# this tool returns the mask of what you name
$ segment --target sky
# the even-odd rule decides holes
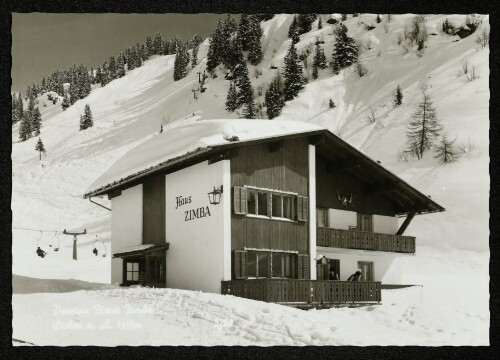
[[[47,76],[57,69],[67,69],[74,63],[81,63],[89,67],[104,63],[104,59],[112,55],[116,56],[128,46],[144,42],[147,36],[160,32],[163,38],[172,38],[176,36],[185,41],[190,39],[196,33],[204,38],[209,36],[214,30],[218,19],[227,16],[223,14],[80,14],[12,13],[12,91],[25,93],[26,87],[34,82],[39,84],[43,76]]]

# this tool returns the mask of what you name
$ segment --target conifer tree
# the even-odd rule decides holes
[[[240,19],[239,28],[238,27],[241,38],[242,48],[245,51],[249,50],[248,36],[249,34],[249,19],[251,15],[246,14],[242,14]]]
[[[45,152],[44,144],[43,143],[40,137],[36,145],[35,150],[39,152],[39,160],[41,160],[41,156],[42,152]]]
[[[97,83],[101,84],[102,80],[102,70],[100,66],[98,66],[96,70],[95,81]],[[63,95],[65,94],[61,94],[59,95]]]
[[[108,68],[110,80],[113,80],[117,78],[117,69],[116,62],[114,56],[111,56],[109,59],[109,63]]]
[[[153,42],[151,38],[152,37],[148,35],[146,39],[146,49],[147,55],[148,57],[154,54],[154,51]]]
[[[325,69],[327,65],[326,64],[326,58],[323,49],[320,45],[320,41],[316,41],[316,49],[315,54],[313,60],[313,78],[317,80],[318,74],[318,69]]]
[[[320,17],[318,21],[318,29],[322,29],[323,25],[322,24],[322,18]]]
[[[118,55],[117,64],[116,72],[117,78],[121,78],[121,77],[125,76],[126,72],[125,71],[125,63],[124,59],[123,54]]]
[[[281,74],[278,72],[271,82],[266,92],[265,96],[265,100],[266,112],[269,119],[272,119],[280,115],[282,109],[284,105],[283,98],[283,83]]]
[[[341,19],[342,21],[346,21],[347,19],[347,14],[341,14]],[[353,14],[353,17],[357,17],[359,15],[357,14]]]
[[[62,102],[62,107],[63,111],[65,110],[70,106],[70,102],[67,94],[65,94]]]
[[[331,99],[329,99],[329,108],[334,109],[336,106],[333,100]]]
[[[228,68],[232,70],[233,76],[237,77],[240,76],[236,73],[239,71],[234,69],[239,65],[246,67],[242,47],[241,38],[240,34],[236,33],[232,38],[230,42],[230,46],[225,63]]]
[[[174,76],[174,81],[177,81],[183,78],[187,75],[187,66],[189,62],[189,55],[187,49],[187,47],[183,44],[181,44],[177,50],[175,59],[174,64],[174,71],[173,78]]]
[[[248,22],[248,31],[247,35],[248,39],[247,40],[249,53],[248,55],[248,59],[253,66],[259,64],[262,58],[261,42],[260,40],[262,35],[262,31],[257,16],[251,15]]]
[[[381,19],[380,14],[377,14],[376,22],[379,23],[381,23],[382,20]]]
[[[395,107],[400,105],[402,104],[403,94],[401,89],[398,83],[396,90],[394,94],[393,100],[394,104]]]
[[[193,68],[197,65],[198,61],[198,57],[199,45],[197,45],[197,46],[193,48],[192,53],[191,67]]]
[[[297,22],[299,30],[300,35],[308,32],[312,30],[312,23],[316,20],[317,16],[317,14],[299,14],[297,17]]]
[[[154,37],[153,44],[153,48],[154,54],[161,55],[163,51],[163,41],[160,33],[158,32],[157,32]]]
[[[212,72],[220,63],[222,58],[221,53],[222,55],[222,49],[223,25],[221,19],[219,19],[216,28],[209,41],[209,47],[207,55],[207,71]]]
[[[284,68],[283,75],[284,79],[283,86],[284,100],[286,101],[291,100],[297,96],[299,92],[303,87],[302,72],[302,66],[300,63],[295,46],[292,42],[289,48],[284,60]]]
[[[26,111],[24,111],[20,120],[19,135],[19,137],[20,141],[24,141],[28,140],[31,136],[31,123]]]
[[[88,128],[93,126],[93,118],[91,110],[89,105],[87,104],[86,103],[84,110],[84,114],[80,116],[80,130],[84,130]]]
[[[295,15],[293,19],[293,20],[289,28],[288,35],[289,38],[292,38],[297,31],[298,29],[297,17]]]
[[[299,30],[297,27],[291,37],[292,39],[292,44],[297,44],[300,40],[299,34]]]
[[[348,36],[347,35],[347,27],[341,23],[336,34],[336,40],[332,56],[332,65],[334,73],[338,74],[340,70],[351,65],[357,61],[358,55],[358,50],[354,39]]]
[[[443,164],[451,163],[457,159],[458,153],[455,149],[454,146],[456,139],[452,140],[449,140],[446,135],[443,135],[436,147],[435,155],[434,158],[438,159]]]
[[[407,134],[407,152],[411,153],[419,159],[421,159],[425,151],[431,149],[432,145],[442,129],[438,122],[432,101],[429,95],[424,90],[422,101],[417,106],[408,127]]]
[[[33,133],[34,131],[34,136],[38,136],[40,133],[41,124],[42,120],[40,111],[39,111],[38,107],[35,107],[32,114],[31,119],[31,129]]]
[[[232,81],[231,81],[227,96],[226,103],[225,102],[226,108],[227,112],[234,112],[238,107],[238,96],[237,92],[236,87]]]
[[[242,113],[242,118],[249,119],[253,119],[257,118],[257,109],[253,100],[252,98],[251,100],[250,100],[244,104],[244,107]]]
[[[238,88],[238,107],[243,104],[248,104],[253,101],[253,89],[249,77],[247,66],[243,63],[240,67],[241,75],[236,79],[236,84]]]

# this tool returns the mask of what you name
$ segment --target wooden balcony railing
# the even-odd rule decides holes
[[[346,230],[318,227],[317,230],[317,246],[367,250],[415,254],[415,237],[375,233],[366,231]]]
[[[260,301],[282,303],[325,303],[338,304],[361,303],[377,303],[381,301],[381,283],[361,281],[357,282],[349,281],[282,279],[264,278],[260,279],[234,280],[221,282],[221,293]]]

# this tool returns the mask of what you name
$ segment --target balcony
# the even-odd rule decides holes
[[[235,280],[221,282],[221,293],[224,295],[231,295],[261,301],[288,304],[324,304],[341,305],[362,304],[379,303],[381,300],[381,282],[355,281],[308,280],[300,279],[283,279],[261,278],[259,279]]]
[[[317,246],[350,249],[366,250],[390,252],[411,254],[415,254],[415,237],[375,233],[371,232],[354,230],[342,230],[340,229],[317,227]]]

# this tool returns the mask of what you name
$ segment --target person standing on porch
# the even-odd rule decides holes
[[[339,275],[336,273],[334,268],[332,267],[330,267],[329,274],[329,280],[339,280]]]
[[[358,270],[359,271],[355,271],[357,272],[349,276],[350,277],[346,280],[349,281],[361,281],[361,272]]]

